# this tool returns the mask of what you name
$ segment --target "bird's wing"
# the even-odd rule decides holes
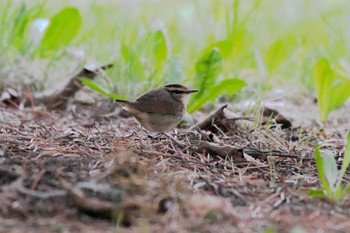
[[[161,88],[157,89],[155,89],[150,91],[139,97],[133,102],[137,105],[139,110],[144,112],[153,113],[158,112],[156,113],[165,114],[172,114],[177,111],[179,111],[180,103],[176,100],[174,100],[170,93],[166,90]],[[160,99],[159,96],[163,96]]]

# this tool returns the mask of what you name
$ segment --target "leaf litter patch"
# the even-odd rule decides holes
[[[325,201],[309,197],[306,192],[313,187],[320,187],[313,155],[313,145],[320,144],[322,149],[333,149],[340,165],[344,146],[344,136],[350,124],[343,119],[342,108],[332,123],[338,122],[333,129],[330,124],[323,132],[314,126],[295,127],[292,121],[274,109],[262,108],[258,117],[250,115],[233,116],[227,106],[222,106],[212,113],[200,112],[193,115],[199,123],[189,129],[180,128],[166,135],[145,133],[131,118],[122,118],[117,114],[111,114],[107,101],[103,99],[92,106],[69,103],[66,111],[48,111],[41,107],[12,108],[3,102],[0,111],[0,172],[1,230],[14,231],[51,232],[58,223],[60,229],[92,230],[96,232],[108,232],[120,227],[125,233],[146,227],[152,232],[179,231],[213,232],[220,228],[224,232],[252,232],[272,228],[280,232],[288,231],[297,225],[311,231],[322,228],[328,231],[345,231],[349,226],[349,197],[340,205],[334,205]],[[291,102],[289,108],[299,108]],[[345,182],[349,182],[349,172],[345,177]],[[24,222],[25,227],[16,225]],[[316,107],[309,104],[308,109]]]

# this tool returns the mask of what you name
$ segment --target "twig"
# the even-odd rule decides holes
[[[16,181],[16,190],[21,193],[27,195],[35,197],[42,199],[47,199],[49,198],[60,197],[64,196],[68,193],[64,190],[55,190],[47,192],[44,192],[32,190],[27,188],[22,185],[23,181],[23,178],[21,178]]]
[[[37,189],[36,188],[40,180],[45,173],[46,171],[46,169],[44,168],[40,170],[33,180],[31,187],[31,190]]]

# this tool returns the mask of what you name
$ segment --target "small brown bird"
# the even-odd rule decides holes
[[[186,87],[179,84],[170,84],[156,89],[154,89],[149,91],[139,97],[134,101],[118,100],[115,101],[124,107],[122,108],[135,117],[138,122],[147,130],[154,132],[162,133],[176,127],[179,122],[180,122],[186,111],[187,98],[190,93],[198,92],[198,90],[189,89]]]

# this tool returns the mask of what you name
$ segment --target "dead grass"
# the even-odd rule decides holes
[[[253,121],[244,118],[212,131],[179,129],[171,133],[182,145],[163,135],[150,135],[144,131],[130,118],[122,118],[117,114],[111,114],[105,100],[92,106],[87,106],[70,103],[66,111],[47,111],[42,107],[12,108],[2,104],[0,108],[0,176],[0,232],[7,232],[173,232],[262,232],[266,229],[273,229],[277,232],[289,232],[294,226],[302,226],[308,233],[322,229],[326,232],[346,232],[350,225],[349,197],[340,205],[309,197],[306,190],[319,186],[313,155],[313,145],[319,143],[323,149],[332,149],[340,164],[346,131],[350,129],[347,114],[350,106],[344,106],[335,113],[323,132],[319,132],[317,124],[296,124],[295,113],[305,108],[315,117],[316,106],[306,100],[301,106],[286,101],[287,107],[283,114],[292,121],[293,128],[282,129],[274,124],[262,124],[263,120]],[[195,115],[196,120],[207,117],[208,113],[201,112]],[[204,142],[208,143],[204,149],[199,146]],[[349,172],[344,179],[349,182]]]

